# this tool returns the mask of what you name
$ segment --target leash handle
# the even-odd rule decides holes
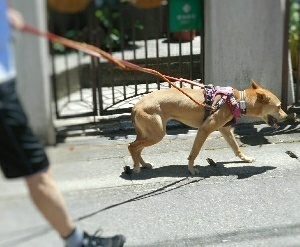
[[[143,67],[129,62],[124,60],[120,60],[116,59],[106,52],[92,45],[71,40],[54,34],[49,32],[44,32],[37,29],[29,25],[25,24],[21,30],[35,35],[44,37],[53,42],[59,43],[67,47],[75,49],[97,58],[103,57],[125,70],[135,70],[155,75],[161,78],[170,84],[170,85],[178,90],[189,98],[199,106],[208,107],[206,104],[199,102],[186,93],[179,87],[169,80],[183,81],[192,85],[199,86],[203,88],[203,85],[186,79],[180,79],[168,76],[165,75],[155,70]]]

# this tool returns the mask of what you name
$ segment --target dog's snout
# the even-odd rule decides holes
[[[285,110],[284,112],[281,108],[279,112],[280,119],[281,121],[285,120],[288,116],[285,112]]]

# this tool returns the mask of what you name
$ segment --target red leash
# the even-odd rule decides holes
[[[82,43],[68,39],[62,37],[49,32],[43,32],[29,25],[25,24],[22,30],[27,32],[33,34],[44,37],[53,42],[59,43],[67,47],[75,49],[83,52],[89,55],[97,58],[104,57],[109,61],[117,65],[121,68],[125,70],[135,70],[155,75],[161,78],[192,100],[192,101],[201,106],[206,107],[206,105],[196,100],[186,93],[179,87],[169,80],[184,82],[186,83],[203,88],[203,85],[190,80],[180,78],[180,79],[165,75],[155,70],[143,67],[129,62],[124,60],[120,60],[116,59],[106,52],[94,46],[84,43]]]

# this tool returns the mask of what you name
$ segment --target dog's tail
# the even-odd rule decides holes
[[[136,127],[135,124],[136,120],[135,122],[136,112],[135,106],[134,108],[133,106],[131,113],[131,119],[134,126],[135,127]]]
[[[137,120],[137,115],[138,111],[137,111],[136,107],[133,107],[131,113],[131,118],[136,134],[139,135],[141,134],[141,132],[138,125]]]

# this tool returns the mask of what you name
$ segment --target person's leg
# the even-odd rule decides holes
[[[60,235],[61,237],[65,239],[66,245],[68,247],[95,247],[99,246],[106,247],[122,247],[125,241],[125,237],[121,235],[116,235],[112,237],[105,238],[94,236],[89,235],[81,230],[75,227],[75,226],[67,211],[64,200],[61,193],[56,184],[48,168],[33,175],[25,177],[26,182],[32,199],[34,203],[47,220],[52,226]]]
[[[21,106],[14,88],[14,81],[0,84],[0,167],[6,178],[17,178],[24,177],[28,187],[32,200],[40,211],[54,228],[64,239],[67,247],[95,247],[99,246],[106,247],[122,247],[125,241],[125,237],[121,235],[105,238],[90,235],[75,227],[68,213],[62,196],[49,170],[49,162],[43,146],[39,144],[28,123],[27,118]]]
[[[66,208],[65,203],[60,191],[57,186],[48,168],[46,170],[24,178],[26,182],[32,199],[35,204],[39,210],[58,233],[64,238],[68,237],[74,230],[75,228],[74,224],[69,216]]]

